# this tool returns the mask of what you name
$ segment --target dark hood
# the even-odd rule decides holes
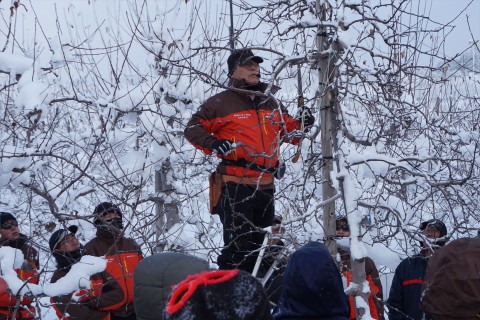
[[[347,296],[344,292],[343,285],[339,271],[333,259],[324,245],[318,242],[312,242],[305,245],[295,252],[288,264],[284,275],[284,279],[281,297],[278,305],[274,313],[274,319],[287,319],[291,318],[348,320],[350,310]]]

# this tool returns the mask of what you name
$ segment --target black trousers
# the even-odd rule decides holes
[[[223,227],[223,233],[224,247],[218,257],[217,262],[220,269],[229,269],[238,268],[248,272],[252,272],[258,255],[258,251],[263,241],[265,234],[261,229],[266,227],[271,226],[274,215],[274,189],[260,190],[254,186],[231,183],[227,183],[222,190],[222,196],[218,205],[215,213],[219,214]]]

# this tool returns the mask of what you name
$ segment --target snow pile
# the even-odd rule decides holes
[[[13,78],[18,74],[22,74],[31,67],[33,63],[33,59],[27,57],[23,55],[17,54],[11,54],[3,52],[0,52],[0,70],[4,72],[10,73]]]
[[[86,255],[85,254],[78,263],[74,264],[66,275],[55,283],[51,283],[44,286],[44,293],[49,296],[58,296],[68,294],[83,289],[90,289],[91,287],[90,276],[105,270],[107,262],[105,258]],[[72,297],[76,296],[74,293]]]
[[[41,286],[34,284],[27,283],[19,278],[15,270],[13,269],[21,269],[25,261],[23,253],[20,250],[4,246],[6,247],[0,247],[0,261],[1,275],[7,283],[9,288],[14,295],[20,294],[22,296],[26,294],[37,295],[41,294],[43,291]]]

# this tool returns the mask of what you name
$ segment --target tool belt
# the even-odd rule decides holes
[[[239,184],[242,184],[256,186],[263,186],[270,185],[274,183],[274,179],[273,176],[255,178],[241,177],[226,175],[221,175],[221,179],[223,183],[231,182]]]
[[[240,177],[227,175],[223,175],[217,172],[214,172],[209,175],[209,209],[211,214],[214,214],[217,206],[222,194],[222,188],[225,183],[233,183],[252,186],[253,187],[258,187],[260,188],[268,186],[273,188],[274,184],[274,176],[254,178],[244,177]]]
[[[235,166],[241,167],[265,173],[269,173],[273,175],[275,174],[278,166],[278,160],[274,167],[267,167],[258,165],[254,163],[248,161],[242,158],[235,160],[227,159],[223,158],[221,163],[224,165]]]

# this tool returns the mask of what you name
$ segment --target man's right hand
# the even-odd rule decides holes
[[[224,155],[227,154],[234,149],[235,149],[235,147],[232,141],[228,140],[221,139],[214,142],[212,146],[213,150],[216,150],[220,155]]]

